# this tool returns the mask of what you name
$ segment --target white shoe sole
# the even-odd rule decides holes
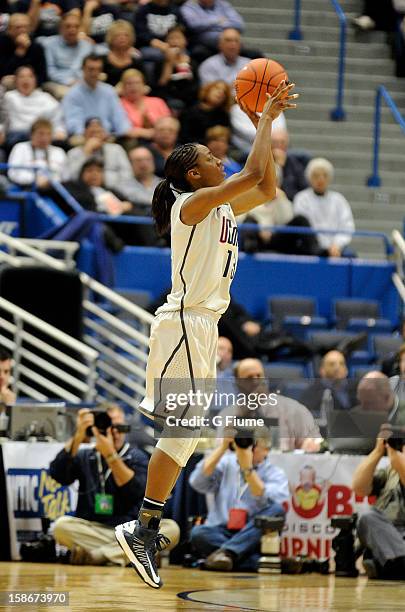
[[[148,575],[143,566],[137,559],[132,550],[129,546],[126,540],[125,536],[123,532],[122,526],[119,525],[115,530],[115,536],[119,544],[136,571],[141,579],[149,586],[156,589],[160,588],[164,585],[161,580],[157,585]]]

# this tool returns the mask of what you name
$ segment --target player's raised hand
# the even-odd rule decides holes
[[[262,117],[268,117],[274,120],[280,115],[280,113],[290,108],[296,108],[297,104],[293,101],[299,97],[299,94],[294,94],[290,93],[295,86],[295,83],[286,83],[286,81],[281,81],[271,96],[268,92],[266,95],[267,100],[263,109]]]
[[[243,101],[239,101],[236,97],[235,99],[236,103],[238,104],[241,109],[249,118],[252,122],[255,127],[257,128],[259,122],[260,116],[259,114],[249,109],[247,105]]]

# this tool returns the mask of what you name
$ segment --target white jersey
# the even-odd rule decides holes
[[[172,289],[165,304],[158,309],[157,313],[181,310],[185,308],[196,309],[207,309],[219,315],[223,314],[229,305],[230,297],[230,286],[236,270],[238,258],[238,239],[237,226],[233,211],[229,204],[224,204],[213,209],[204,220],[193,226],[185,225],[180,218],[181,207],[188,198],[192,196],[193,192],[179,194],[171,210],[171,249]]]

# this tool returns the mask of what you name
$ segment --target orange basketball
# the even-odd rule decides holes
[[[273,60],[265,58],[259,58],[251,61],[238,72],[235,82],[235,90],[238,101],[243,101],[249,109],[255,112],[262,112],[266,100],[266,93],[272,94],[282,80],[288,81],[288,76],[283,66],[277,62]]]

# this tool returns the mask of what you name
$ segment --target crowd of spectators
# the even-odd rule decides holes
[[[3,2],[0,37],[0,157],[13,165],[42,167],[46,172],[10,168],[7,178],[22,189],[38,188],[49,197],[49,177],[63,182],[84,208],[112,214],[148,214],[157,178],[163,176],[165,161],[177,144],[193,141],[204,142],[223,163],[227,177],[241,170],[255,135],[255,127],[235,102],[234,81],[239,70],[251,59],[262,55],[261,50],[249,49],[243,42],[244,21],[235,8],[225,0],[159,0],[119,4],[101,3],[97,0],[58,0],[49,5],[37,0]],[[282,234],[269,231],[266,226],[284,225],[339,229],[351,232],[354,228],[350,207],[343,196],[328,189],[334,169],[324,160],[327,171],[322,193],[306,170],[311,152],[290,150],[286,119],[281,115],[273,126],[272,147],[279,174],[277,199],[264,205],[246,220],[264,226],[259,232],[247,232],[241,245],[244,250],[339,256],[346,254],[344,247],[350,242],[350,234],[338,235],[336,241],[330,235]],[[118,191],[120,206],[110,195]],[[109,205],[100,189],[109,192]],[[87,179],[90,173],[95,183],[91,185]]]

